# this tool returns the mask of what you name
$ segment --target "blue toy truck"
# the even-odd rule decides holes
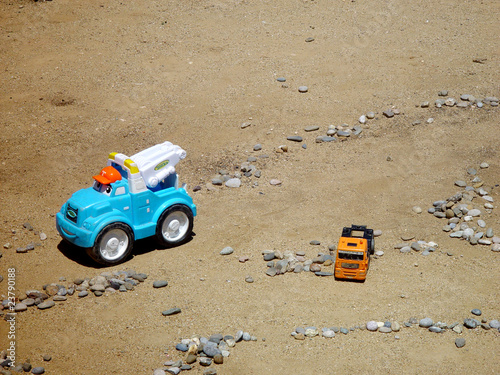
[[[185,185],[178,187],[178,176],[174,168],[177,163],[186,156],[186,152],[181,148],[169,142],[164,142],[137,153],[130,158],[120,153],[111,153],[108,158],[107,166],[94,179],[94,186],[80,190],[74,193],[57,214],[56,219],[57,230],[64,239],[77,246],[85,249],[91,258],[98,263],[106,265],[113,265],[125,261],[132,252],[134,240],[154,236],[162,246],[168,247],[181,244],[191,237],[196,207],[192,199],[185,190]]]

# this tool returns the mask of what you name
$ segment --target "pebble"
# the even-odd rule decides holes
[[[461,348],[464,347],[466,342],[465,343],[465,338],[458,338],[455,340],[455,344],[457,348]]]
[[[309,37],[305,39],[305,42],[311,42],[315,40],[313,37]]]
[[[315,274],[317,276],[321,276],[325,277],[326,276],[333,276],[334,274],[330,272],[320,271],[316,271]]]
[[[271,267],[267,269],[266,274],[267,275],[271,277],[275,276],[277,273],[278,272],[276,268],[272,267]]]
[[[405,246],[401,248],[400,251],[402,253],[410,253],[411,251],[411,247],[409,246]]]
[[[392,321],[391,326],[392,331],[397,332],[399,332],[401,328],[400,324],[397,322],[393,322]]]
[[[384,333],[391,333],[392,331],[393,330],[389,327],[384,326],[379,328],[379,332]]]
[[[251,276],[247,276],[245,279],[246,282],[249,283],[253,283],[254,281],[254,280]]]
[[[304,129],[306,132],[310,132],[319,130],[319,126],[318,126],[312,125],[314,126],[309,126]]]
[[[480,309],[474,308],[476,309],[472,309],[471,312],[472,314],[477,316],[481,316],[482,313]]]
[[[45,372],[45,371],[44,367],[36,367],[31,370],[32,375],[33,374],[44,374]]]
[[[478,321],[474,319],[469,318],[465,318],[467,319],[464,319],[464,326],[469,329],[473,329],[477,327],[478,325]]]
[[[379,327],[376,321],[368,321],[366,325],[366,329],[370,331],[377,331]]]
[[[319,330],[315,327],[306,327],[305,330],[305,336],[310,337],[314,337],[318,335],[319,335]]]
[[[491,320],[489,323],[490,327],[494,329],[500,329],[500,322],[497,320]]]
[[[181,312],[181,309],[179,308],[174,307],[174,308],[169,309],[162,312],[162,315],[165,316],[169,316],[177,314]]]
[[[50,308],[54,306],[55,304],[55,302],[51,300],[47,300],[47,301],[41,303],[37,305],[38,309],[42,310]]]
[[[412,209],[414,213],[418,214],[422,213],[422,208],[418,206],[413,206]]]
[[[382,235],[382,230],[378,229],[376,230],[374,230],[373,233],[374,237],[378,237]]]
[[[360,116],[358,120],[360,122],[358,123],[365,124],[367,120],[367,117],[364,115]]]
[[[274,186],[278,186],[282,184],[282,182],[280,180],[276,179],[271,179],[270,182],[270,184]]]
[[[300,86],[299,85],[298,90],[300,93],[304,93],[308,92],[308,87],[306,86]]]
[[[429,331],[432,332],[436,333],[440,333],[444,330],[442,328],[435,326],[431,326],[430,328],[429,326]]]
[[[238,178],[231,178],[225,182],[225,186],[227,187],[234,188],[239,188],[241,185],[241,180]]]
[[[262,150],[262,146],[261,144],[257,144],[253,146],[253,150],[255,151],[259,151]]]
[[[387,118],[391,118],[395,116],[393,115],[395,115],[393,111],[389,109],[390,110],[383,111],[383,115],[387,117]]]
[[[229,247],[226,247],[222,250],[220,251],[220,255],[229,255],[233,253],[234,251],[234,249],[233,248],[228,246]]]
[[[335,337],[335,332],[332,330],[328,329],[322,332],[322,336],[326,338],[331,338]]]
[[[199,360],[200,365],[205,366],[210,366],[212,363],[212,359],[208,357],[200,357]]]
[[[154,281],[153,283],[153,287],[156,288],[160,288],[164,287],[168,285],[168,282],[165,280],[157,280],[159,281]]]
[[[244,263],[248,261],[250,258],[247,256],[240,256],[242,257],[238,257],[240,258],[238,259],[240,263]]]
[[[180,343],[175,346],[176,350],[184,352],[187,352],[188,350],[188,346],[186,344]]]
[[[421,327],[428,328],[432,326],[433,324],[433,322],[431,318],[424,318],[419,321],[419,326]]]

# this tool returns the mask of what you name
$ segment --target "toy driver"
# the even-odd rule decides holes
[[[111,183],[118,181],[122,179],[122,177],[118,170],[111,166],[107,166],[101,170],[100,174],[93,176],[95,180],[93,187],[95,190],[104,194],[109,195],[111,194],[112,188]]]

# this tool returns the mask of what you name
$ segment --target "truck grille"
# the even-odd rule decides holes
[[[68,203],[66,213],[66,218],[71,221],[75,223],[77,222],[78,213],[78,209],[71,207]]]
[[[342,268],[351,269],[357,269],[359,268],[359,264],[353,263],[343,263],[341,264]]]

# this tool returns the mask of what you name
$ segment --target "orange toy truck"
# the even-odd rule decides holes
[[[374,241],[373,230],[361,225],[353,225],[350,227],[344,227],[338,245],[334,272],[335,278],[342,279],[365,280],[369,267],[370,259],[370,255],[374,253]]]

